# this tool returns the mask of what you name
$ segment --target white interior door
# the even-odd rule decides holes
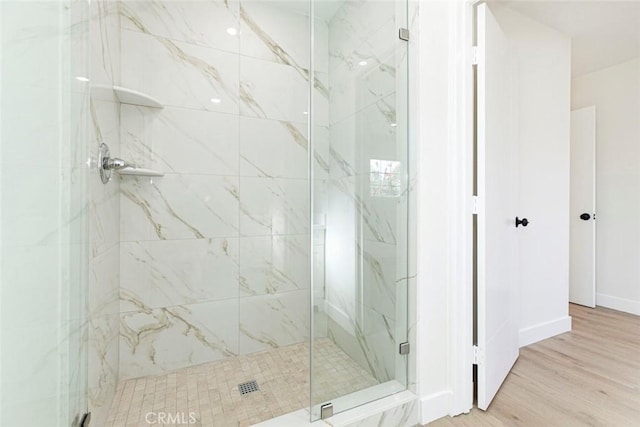
[[[570,281],[569,302],[591,307],[595,307],[595,234],[596,230],[595,211],[596,121],[596,111],[595,106],[575,110],[571,112],[571,159],[570,242]]]
[[[482,4],[477,7],[478,55],[477,78],[477,182],[478,186],[477,249],[478,274],[477,281],[477,343],[479,355],[478,370],[478,408],[486,410],[519,355],[518,335],[517,248],[515,220],[515,207],[517,186],[517,143],[513,135],[513,123],[511,90],[512,76],[508,40],[486,4]]]

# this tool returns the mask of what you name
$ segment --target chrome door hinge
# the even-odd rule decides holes
[[[471,52],[471,64],[474,65],[478,65],[479,58],[478,57],[478,48],[477,46],[473,46]]]
[[[320,417],[323,421],[324,420],[333,416],[333,404],[331,403],[327,403],[322,405],[321,404],[320,411],[321,413]]]
[[[399,354],[402,355],[406,355],[410,353],[410,346],[409,342],[404,342],[399,344]]]
[[[405,28],[400,28],[399,31],[399,37],[400,39],[405,41],[409,41],[409,30]]]
[[[477,347],[479,346],[474,345],[473,347],[472,345],[472,350],[473,364],[475,365],[479,365],[484,364],[484,351],[483,351]]]
[[[472,213],[473,215],[477,215],[478,213],[478,197],[476,196],[472,196]]]

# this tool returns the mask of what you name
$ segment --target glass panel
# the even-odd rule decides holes
[[[320,418],[320,404],[332,402],[335,413],[407,389],[407,357],[399,354],[399,344],[407,340],[407,199],[407,43],[399,39],[398,30],[407,26],[407,7],[405,1],[318,1],[313,2],[314,66],[315,82],[329,89],[321,94],[314,92],[312,116],[313,175],[313,291],[312,388],[312,420]]]
[[[2,68],[0,86],[1,103],[0,116],[0,267],[0,425],[32,425],[67,426],[77,424],[81,415],[86,411],[86,357],[87,204],[86,180],[88,171],[86,159],[88,87],[87,76],[88,24],[88,3],[77,1],[38,2],[4,1],[0,5]]]

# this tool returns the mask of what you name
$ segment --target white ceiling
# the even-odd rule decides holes
[[[518,11],[567,35],[572,38],[572,76],[577,76],[608,67],[640,56],[640,0],[622,1],[546,1],[505,1],[495,2]]]

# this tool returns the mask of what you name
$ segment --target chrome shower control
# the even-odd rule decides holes
[[[101,143],[99,147],[98,157],[98,161],[97,165],[99,170],[100,177],[103,184],[107,184],[111,179],[112,171],[109,169],[104,167],[106,162],[110,159],[110,152],[109,148],[105,143]]]
[[[134,166],[121,159],[117,158],[111,158],[109,147],[105,143],[101,143],[99,147],[98,158],[98,166],[101,179],[102,183],[105,184],[109,182],[111,178],[113,170],[120,170],[129,167],[134,167]]]

